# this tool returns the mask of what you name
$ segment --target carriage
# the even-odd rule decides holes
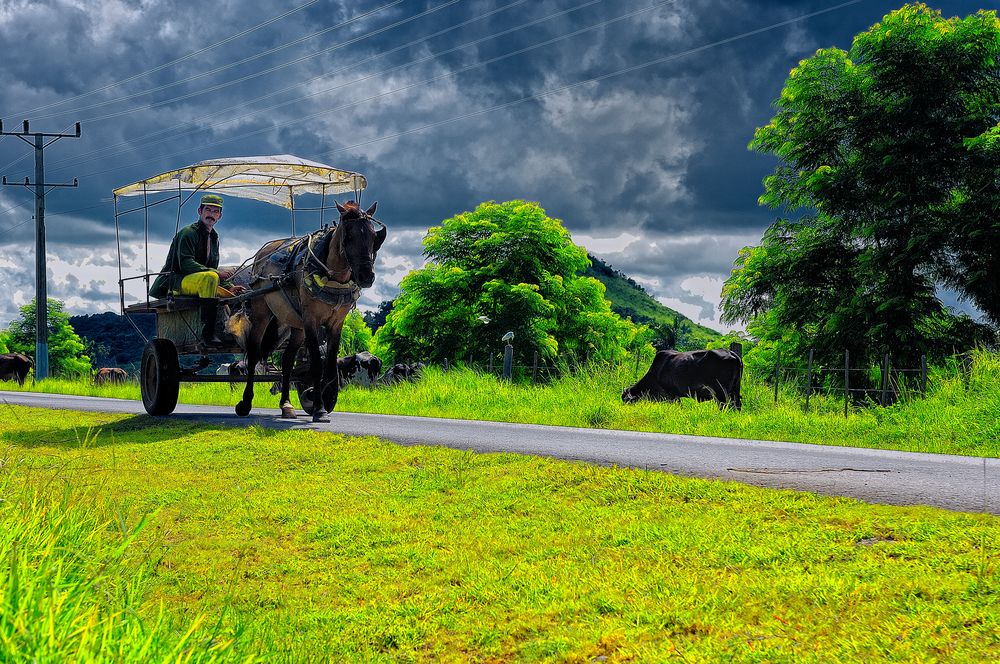
[[[337,195],[352,194],[359,205],[367,182],[363,175],[290,155],[243,157],[210,160],[167,172],[113,190],[121,310],[145,343],[140,369],[140,387],[145,410],[152,415],[169,415],[176,407],[180,382],[246,382],[246,376],[221,375],[209,370],[212,354],[241,354],[245,350],[225,321],[251,300],[281,289],[277,280],[231,297],[212,298],[219,311],[217,333],[222,343],[209,346],[200,337],[200,311],[207,299],[173,294],[155,300],[148,295],[151,281],[161,273],[150,270],[149,241],[150,224],[174,223],[174,232],[190,220],[182,219],[182,207],[198,194],[211,193],[257,201],[288,209],[290,220],[290,240],[303,233],[336,225]],[[123,266],[122,231],[139,232],[135,218],[140,216],[145,246],[143,273],[127,277]],[[303,381],[292,381],[304,411],[312,414],[314,403]],[[134,317],[143,314],[155,314],[155,336],[148,339]],[[248,260],[239,266],[224,266],[237,272],[234,281],[249,285]],[[125,288],[134,281],[144,285],[144,297],[128,296]],[[310,207],[302,206],[300,197],[308,194],[319,203]],[[265,373],[254,378],[269,381],[281,380],[281,374]],[[308,369],[308,359],[297,359],[296,374]],[[140,204],[127,208],[122,198],[141,197]],[[163,205],[176,203],[176,215],[164,214]],[[164,256],[153,256],[154,265],[161,266]],[[285,341],[279,341],[275,349],[284,348]],[[191,361],[181,362],[182,357],[196,358]]]

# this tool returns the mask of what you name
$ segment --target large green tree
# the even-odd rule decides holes
[[[801,216],[777,221],[766,232],[760,246],[743,249],[723,290],[723,321],[749,323],[748,330],[766,342],[780,341],[799,356],[812,346],[829,360],[849,349],[860,359],[888,352],[912,366],[921,353],[939,354],[980,341],[996,332],[947,310],[936,295],[940,286],[950,287],[985,313],[992,326],[1000,325],[1000,27],[995,11],[981,11],[968,17],[946,19],[923,4],[904,6],[855,38],[850,52],[823,48],[790,72],[771,123],[758,129],[749,148],[778,156],[781,163],[765,181],[760,203]]]
[[[481,359],[502,349],[501,337],[509,330],[515,334],[514,345],[518,363],[530,362],[534,350],[549,361],[557,356],[615,361],[643,341],[644,328],[615,316],[604,297],[605,287],[596,279],[578,276],[589,264],[585,249],[574,245],[567,230],[535,203],[517,200],[501,203],[485,202],[472,211],[460,214],[429,230],[422,243],[429,262],[403,279],[400,294],[374,341],[379,353],[401,360]]]
[[[87,354],[84,342],[69,323],[69,316],[63,310],[64,306],[61,301],[49,298],[48,303],[48,356],[51,375],[71,377],[90,374],[92,370],[91,359]],[[12,322],[7,331],[6,344],[11,352],[20,352],[34,359],[36,347],[36,304],[34,300],[20,308],[20,317]]]

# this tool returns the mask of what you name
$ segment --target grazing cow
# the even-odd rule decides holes
[[[26,377],[33,366],[33,361],[28,356],[18,353],[5,353],[0,355],[0,380],[16,380],[19,385],[23,385]]]
[[[426,367],[422,362],[412,363],[413,364],[398,363],[389,369],[379,380],[380,384],[390,385],[405,380],[415,380]]]
[[[339,377],[341,385],[345,385],[349,382],[362,370],[366,372],[369,385],[374,385],[377,380],[382,367],[382,361],[376,356],[367,351],[363,351],[353,355],[346,356],[337,360]]]
[[[622,400],[626,403],[632,403],[640,399],[676,401],[685,396],[695,398],[699,401],[718,400],[721,407],[730,402],[737,411],[741,408],[740,390],[743,364],[740,357],[729,350],[716,349],[681,352],[670,350],[657,352],[650,369],[637,383],[623,391]]]
[[[94,385],[117,384],[124,384],[128,377],[127,373],[124,369],[116,367],[107,367],[103,368],[99,368],[94,375]]]

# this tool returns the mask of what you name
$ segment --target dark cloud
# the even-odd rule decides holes
[[[391,228],[376,286],[360,303],[367,307],[393,295],[401,276],[422,263],[419,240],[426,228],[484,201],[520,198],[537,201],[581,237],[642,236],[648,240],[612,248],[604,254],[666,300],[685,302],[705,317],[739,247],[759,236],[774,215],[756,205],[761,179],[775,166],[772,158],[747,151],[755,127],[767,123],[789,69],[820,46],[849,47],[852,36],[870,26],[898,4],[872,0],[786,27],[648,67],[487,112],[493,106],[608,74],[832,5],[825,1],[677,0],[627,20],[599,24],[654,4],[605,0],[465,0],[337,50],[331,48],[443,4],[440,0],[408,1],[342,28],[293,42],[385,4],[385,0],[320,2],[238,39],[130,82],[72,99],[214,44],[284,11],[262,0],[224,0],[205,7],[173,0],[86,2],[79,0],[24,1],[0,5],[0,114],[9,128],[27,116],[36,128],[57,130],[83,120],[83,138],[61,140],[46,149],[47,179],[54,182],[80,178],[80,188],[53,190],[47,221],[52,283],[77,292],[74,307],[104,308],[118,278],[112,188],[210,157],[289,153],[364,172],[371,182],[365,201],[379,200],[379,215]],[[8,188],[0,193],[0,286],[11,296],[0,302],[0,325],[33,290],[33,275],[10,263],[30,265],[33,239],[31,192]],[[194,221],[196,200],[178,213],[172,204],[152,209],[148,219],[136,212],[122,219],[120,234],[125,274],[134,274],[146,264],[145,237],[151,241],[150,265],[156,270],[177,224]],[[227,261],[249,256],[266,240],[290,233],[288,213],[255,203],[230,200],[219,228]],[[33,175],[30,148],[15,138],[0,140],[0,167],[10,180]],[[939,5],[947,15],[972,13],[974,3],[950,0]],[[590,26],[600,27],[518,55],[502,56]],[[390,50],[463,23],[461,27],[396,52]],[[296,230],[318,226],[320,220],[301,213]],[[504,31],[510,33],[445,54],[451,48]],[[573,8],[578,9],[528,27],[519,26]],[[459,70],[492,58],[503,58],[485,66]],[[510,3],[513,8],[473,20]],[[34,110],[70,98],[71,103]]]

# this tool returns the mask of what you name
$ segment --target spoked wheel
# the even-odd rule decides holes
[[[155,338],[149,341],[144,349],[140,374],[140,385],[144,408],[150,415],[161,416],[169,415],[176,407],[179,391],[179,365],[177,351],[173,343],[166,339]]]
[[[315,406],[315,402],[312,398],[313,389],[300,382],[295,382],[294,385],[302,408],[305,413],[312,416]]]

